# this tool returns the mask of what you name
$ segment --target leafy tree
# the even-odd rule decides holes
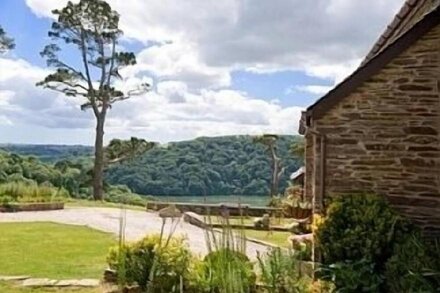
[[[149,88],[149,84],[143,84],[125,93],[115,87],[114,80],[121,79],[120,70],[125,67],[136,64],[135,53],[118,51],[118,41],[123,33],[119,28],[119,14],[111,8],[109,4],[102,0],[81,0],[77,3],[68,2],[66,6],[60,10],[51,11],[57,18],[48,34],[54,42],[45,46],[41,54],[47,61],[47,65],[56,68],[55,72],[49,75],[37,85],[62,93],[69,97],[78,97],[83,99],[82,110],[92,109],[96,120],[95,152],[94,157],[93,180],[93,195],[95,200],[103,200],[103,192],[104,148],[103,144],[105,122],[108,111],[115,102],[126,100],[132,96],[146,92]],[[57,43],[62,44],[66,49],[69,45],[76,48],[81,65],[77,67],[70,65],[60,58],[59,54],[62,49]]]
[[[105,149],[106,157],[106,163],[109,165],[122,162],[127,160],[131,160],[140,155],[151,149],[157,145],[155,142],[149,142],[143,139],[140,139],[135,137],[131,137],[130,140],[113,139]]]
[[[280,136],[269,134],[264,134],[266,135],[258,136],[254,137],[254,143],[262,144],[267,147],[267,151],[270,155],[271,161],[271,174],[270,195],[273,197],[278,195],[278,190],[280,179],[285,171],[285,167],[282,166],[281,158],[278,157],[277,152],[277,142]]]
[[[0,25],[0,54],[2,54],[14,48],[15,46],[14,40],[12,38],[8,37],[6,33],[2,27]]]
[[[148,195],[250,195],[268,195],[271,175],[270,165],[270,158],[264,148],[254,143],[251,136],[227,136],[226,137],[204,138],[181,142],[171,143],[166,146],[156,147],[130,160],[111,165],[106,171],[106,181],[112,184],[123,184],[128,186],[137,193]],[[288,175],[302,165],[301,161],[289,153],[290,145],[299,139],[298,137],[280,135],[277,141],[277,154],[281,159],[287,171],[279,179],[279,189],[282,190],[287,187]]]
[[[292,155],[301,159],[304,160],[305,154],[305,142],[303,138],[302,140],[296,141],[293,143],[292,143],[290,151]]]

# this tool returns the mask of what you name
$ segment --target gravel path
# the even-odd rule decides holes
[[[67,208],[63,210],[36,212],[4,213],[0,213],[0,222],[28,222],[43,221],[86,226],[99,230],[116,234],[116,236],[119,232],[119,219],[121,213],[119,209],[111,208],[88,208],[83,207],[79,208]],[[137,240],[150,233],[159,233],[162,225],[162,219],[158,217],[156,213],[146,212],[142,211],[126,210],[126,238],[128,241]],[[190,249],[197,254],[206,255],[207,251],[205,240],[205,234],[203,230],[195,226],[186,223],[181,219],[178,224],[175,235],[184,235],[187,237]],[[247,241],[247,254],[250,258],[255,259],[257,251],[263,252],[267,250],[266,246]],[[169,219],[164,230],[169,231],[171,225]]]

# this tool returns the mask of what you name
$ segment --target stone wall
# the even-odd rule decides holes
[[[281,214],[282,212],[281,208],[265,207],[256,207],[247,205],[243,205],[213,204],[180,203],[170,202],[162,202],[150,201],[147,206],[147,210],[152,210],[157,211],[170,206],[173,205],[182,212],[192,212],[196,213],[200,215],[208,215],[217,216],[226,213],[231,216],[241,216],[260,217],[267,213],[267,214],[274,215]]]
[[[316,159],[319,155],[315,139],[314,148],[310,145],[315,135],[310,134],[316,132],[325,134],[325,195],[359,192],[368,192],[387,195],[391,203],[400,211],[411,218],[421,226],[426,229],[440,234],[440,102],[439,89],[440,67],[440,27],[438,26],[420,39],[407,50],[388,64],[381,72],[374,76],[319,119],[312,121],[311,126],[306,135],[308,145],[306,153],[307,160],[306,183],[308,197],[319,196],[316,184],[319,173]],[[315,164],[311,159],[312,154],[315,158]]]

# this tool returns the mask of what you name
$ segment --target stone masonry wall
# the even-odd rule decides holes
[[[390,202],[401,212],[411,218],[418,224],[427,230],[440,234],[440,99],[439,90],[440,68],[440,25],[432,30],[399,56],[392,61],[378,74],[374,76],[336,106],[328,111],[325,116],[312,122],[311,130],[326,134],[325,195],[359,192],[370,192],[388,196]],[[311,174],[319,174],[313,167],[307,171],[306,186],[310,183]]]

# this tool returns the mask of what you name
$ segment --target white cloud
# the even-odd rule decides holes
[[[215,86],[228,85],[228,71],[236,69],[266,72],[289,69],[302,70],[312,75],[338,81],[342,80],[367,51],[387,23],[402,4],[403,0],[316,0],[312,1],[294,0],[225,0],[221,1],[211,0],[110,0],[111,6],[121,13],[121,25],[127,36],[145,43],[155,42],[161,44],[144,51],[145,67],[168,78],[184,79],[191,88],[194,81],[205,84],[207,78]],[[66,0],[26,0],[27,5],[39,16],[50,16],[50,10],[65,4]]]
[[[127,78],[117,84],[126,90],[142,82],[152,83],[151,76],[157,84],[152,92],[115,105],[110,112],[107,122],[107,138],[135,135],[162,141],[187,139],[202,135],[255,134],[269,132],[295,134],[302,107],[284,107],[277,103],[254,98],[245,93],[229,89],[231,82],[231,73],[238,70],[264,73],[291,70],[301,71],[306,75],[328,80],[332,83],[340,82],[354,69],[404,0],[316,0],[312,1],[296,0],[184,0],[109,0],[110,4],[121,14],[121,26],[124,31],[128,47],[131,40],[140,41],[144,46],[137,55],[138,64],[121,72]],[[22,122],[49,127],[92,130],[93,122],[92,114],[78,111],[78,100],[67,99],[47,90],[35,89],[34,83],[46,74],[45,70],[34,66],[22,60],[13,60],[2,58],[0,64],[0,124]],[[50,11],[64,6],[67,0],[26,0],[27,4],[38,17],[52,17]],[[312,84],[289,89],[319,94],[324,93],[330,88]]]
[[[302,86],[297,86],[289,88],[286,91],[287,94],[291,94],[297,92],[295,91],[299,91],[309,93],[316,95],[323,95],[327,93],[333,88],[332,86],[312,85],[300,85]]]
[[[153,140],[165,141],[188,139],[202,135],[253,134],[258,134],[266,132],[291,134],[296,133],[297,125],[302,108],[296,107],[284,108],[278,104],[250,97],[246,93],[225,89],[221,90],[205,89],[197,93],[192,93],[186,84],[180,81],[164,81],[157,84],[155,91],[135,97],[123,102],[115,104],[109,113],[106,128],[107,140],[113,137],[126,137],[132,135],[138,135]],[[51,91],[35,87],[35,82],[42,79],[47,72],[22,60],[0,58],[1,77],[0,82],[0,125],[19,125],[27,124],[31,132],[34,125],[54,129],[69,129],[69,132],[83,129],[90,131],[89,142],[91,144],[94,121],[92,113],[79,111],[80,100],[59,95]],[[131,77],[122,85],[128,88],[143,81],[135,77]]]
[[[83,112],[79,112],[80,101],[72,98],[68,99],[48,90],[35,87],[36,82],[41,81],[48,72],[21,59],[16,60],[4,58],[0,58],[0,116],[6,117],[10,124],[15,124],[26,123],[30,125],[36,124],[50,128],[86,128],[91,126],[91,118]]]
[[[215,88],[229,86],[231,82],[230,69],[223,67],[212,67],[208,66],[201,61],[197,53],[191,44],[187,43],[174,42],[151,46],[141,51],[137,56],[137,64],[125,71],[129,75],[139,74],[143,72],[151,73],[160,80],[178,80],[186,83],[189,87],[194,89],[207,88]]]

